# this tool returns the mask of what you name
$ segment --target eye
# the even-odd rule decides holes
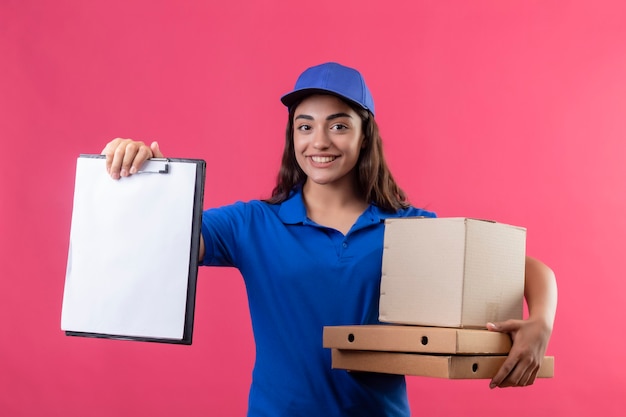
[[[340,123],[338,123],[331,126],[331,130],[343,130],[348,129],[348,126],[344,124]]]
[[[307,131],[311,129],[311,126],[306,124],[303,124],[296,127],[296,129],[300,131]]]

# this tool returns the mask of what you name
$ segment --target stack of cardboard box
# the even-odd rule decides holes
[[[465,218],[404,218],[387,220],[385,230],[379,318],[383,325],[330,326],[324,329],[324,347],[332,349],[332,367],[339,369],[458,379],[492,378],[504,361],[511,347],[510,335],[485,330],[487,323],[523,318],[523,308],[526,229],[489,221]],[[537,377],[553,377],[554,357],[545,357]]]

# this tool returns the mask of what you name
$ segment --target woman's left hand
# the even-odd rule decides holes
[[[530,320],[509,320],[502,322],[486,324],[489,330],[510,334],[513,344],[507,358],[497,373],[490,382],[490,388],[525,386],[533,384],[543,360],[544,356],[551,333],[551,328],[541,320]]]

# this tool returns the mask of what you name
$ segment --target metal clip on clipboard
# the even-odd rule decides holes
[[[154,173],[165,174],[169,173],[169,159],[165,158],[153,158],[146,161],[142,167],[137,173]]]

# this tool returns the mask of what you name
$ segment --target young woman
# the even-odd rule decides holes
[[[268,200],[242,203],[204,211],[200,259],[204,265],[234,266],[240,270],[246,284],[256,346],[256,359],[249,399],[249,416],[410,416],[404,376],[331,370],[330,351],[322,347],[323,326],[377,323],[380,276],[383,245],[384,220],[391,217],[424,216],[434,217],[432,213],[410,206],[387,167],[374,114],[375,110],[371,95],[359,71],[334,63],[327,63],[307,69],[298,79],[294,90],[280,99],[289,109],[284,153],[276,187]],[[487,325],[491,330],[510,333],[514,341],[509,357],[491,383],[490,387],[523,386],[533,383],[550,336],[556,308],[556,286],[553,272],[539,261],[527,258],[526,295],[530,314],[527,320],[515,320]],[[104,148],[108,172],[115,179],[134,174],[149,157],[164,157],[155,142],[150,145],[126,139],[115,139]]]

